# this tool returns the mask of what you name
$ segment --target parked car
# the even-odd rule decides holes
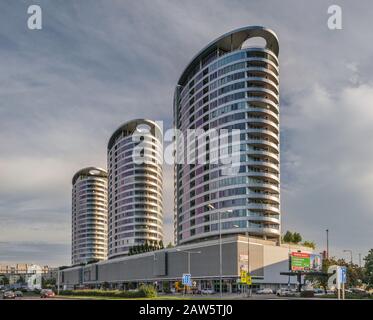
[[[51,298],[55,296],[55,293],[50,289],[43,289],[42,291],[41,289],[40,296],[42,298]]]
[[[255,293],[260,294],[273,294],[273,290],[269,288],[265,288],[261,289],[257,290],[257,292]]]
[[[287,288],[279,288],[281,289],[277,290],[276,295],[279,296],[295,296],[296,292],[293,291]]]
[[[206,288],[201,290],[201,294],[214,294],[214,291],[215,290]]]
[[[16,291],[14,292],[16,296],[17,297],[23,297],[23,295],[22,291]]]
[[[3,299],[15,299],[16,297],[15,293],[12,291],[5,291],[3,295]]]
[[[317,296],[325,295],[325,291],[323,289],[319,288],[316,288],[312,291],[314,291],[314,295]]]

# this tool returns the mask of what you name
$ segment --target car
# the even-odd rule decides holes
[[[276,295],[279,296],[294,296],[296,293],[293,291],[287,288],[280,288],[280,289],[276,291]]]
[[[22,291],[16,291],[14,292],[16,296],[17,297],[23,297],[23,295]]]
[[[273,290],[269,288],[265,288],[261,289],[257,290],[257,292],[255,293],[260,294],[273,294]]]
[[[40,296],[42,298],[51,298],[55,296],[55,293],[50,289],[43,289],[42,291],[41,289]]]
[[[12,291],[5,291],[3,295],[3,299],[15,299],[16,297],[15,293]]]
[[[314,291],[314,295],[317,296],[325,295],[325,291],[323,289],[319,288],[316,288],[312,291]]]
[[[201,294],[214,294],[214,290],[212,289],[206,288],[201,290]]]

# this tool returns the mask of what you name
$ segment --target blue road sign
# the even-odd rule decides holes
[[[183,285],[192,286],[191,274],[183,274],[182,279],[182,283]]]
[[[346,283],[347,281],[347,268],[345,267],[341,267],[341,283]]]

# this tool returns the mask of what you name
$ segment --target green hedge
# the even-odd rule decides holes
[[[303,291],[300,293],[300,297],[308,297],[306,298],[314,297],[314,292],[312,291]]]
[[[73,296],[81,296],[102,297],[106,297],[129,298],[152,298],[157,296],[157,293],[153,286],[149,285],[141,285],[138,290],[132,291],[110,290],[93,290],[89,289],[81,290],[68,290],[60,291],[60,295]]]

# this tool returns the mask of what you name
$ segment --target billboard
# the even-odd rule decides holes
[[[314,272],[321,271],[322,264],[321,255],[301,252],[292,252],[290,256],[290,267],[291,271],[312,271]]]

